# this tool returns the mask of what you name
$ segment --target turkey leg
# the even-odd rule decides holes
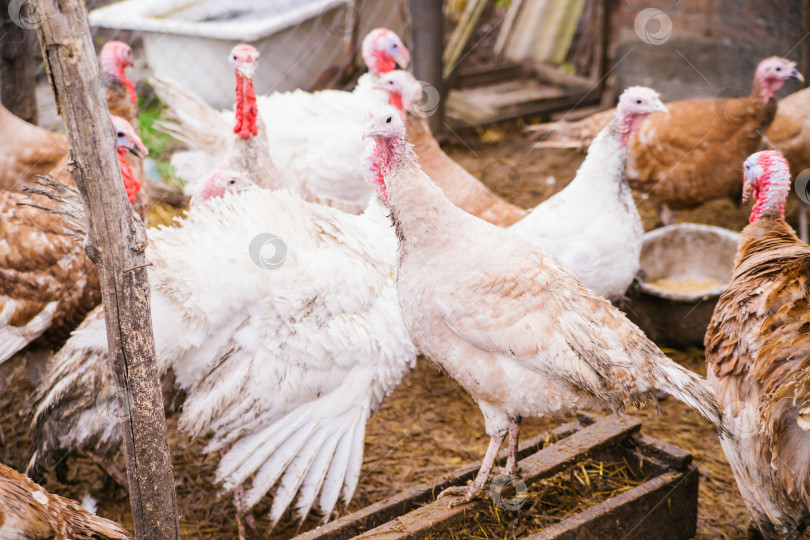
[[[460,504],[472,500],[476,494],[480,493],[484,488],[492,470],[499,449],[506,435],[506,429],[491,436],[491,440],[488,448],[476,478],[470,486],[452,486],[442,491],[437,498],[438,499],[451,495],[462,495],[464,499],[454,502],[452,505]]]
[[[517,461],[517,455],[519,440],[519,434],[521,419],[518,415],[517,417],[509,419],[509,453],[507,459],[505,470],[505,475],[516,476],[518,472]]]

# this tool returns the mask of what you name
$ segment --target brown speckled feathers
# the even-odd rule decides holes
[[[7,539],[46,540],[120,540],[131,539],[130,533],[112,521],[97,516],[83,509],[74,501],[49,493],[26,476],[0,463],[0,538]]]
[[[0,104],[0,189],[19,191],[25,183],[29,182],[38,174],[46,174],[58,164],[68,153],[68,144],[64,135],[52,132],[24,121],[13,114]]]
[[[810,505],[810,432],[810,414],[807,409],[810,387],[810,247],[798,240],[792,229],[781,220],[765,219],[749,225],[742,231],[732,283],[721,296],[706,334],[706,352],[709,378],[726,413],[737,417],[734,436],[722,442],[744,499],[766,537],[793,537],[798,523],[807,518]]]
[[[63,217],[29,204],[34,204],[53,209],[58,204],[42,195],[0,191],[0,317],[3,323],[0,328],[0,362],[41,335],[40,342],[44,345],[57,345],[64,341],[90,310],[101,301],[96,268],[86,255],[75,228]]]

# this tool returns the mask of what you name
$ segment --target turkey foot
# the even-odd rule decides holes
[[[95,463],[111,478],[128,492],[128,480],[126,476],[112,461],[112,460],[101,457],[91,452],[86,453],[91,459]]]
[[[447,497],[461,497],[456,500],[450,501],[449,506],[453,507],[470,502],[478,494],[482,491],[482,488],[477,489],[474,484],[467,486],[451,486],[440,492],[436,499],[437,500]]]
[[[488,480],[494,464],[499,448],[507,434],[505,429],[491,436],[491,440],[488,448],[476,478],[470,486],[453,486],[444,490],[438,495],[437,500],[449,495],[462,495],[464,498],[452,502],[450,506],[456,506],[470,501],[483,490]]]

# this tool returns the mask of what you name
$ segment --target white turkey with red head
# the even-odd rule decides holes
[[[370,106],[386,104],[388,97],[387,93],[375,87],[376,78],[398,66],[407,67],[410,55],[398,36],[391,30],[380,28],[371,31],[363,41],[362,52],[370,71],[360,77],[354,91],[326,90],[311,93],[299,90],[254,97],[258,112],[258,138],[266,147],[273,168],[284,178],[283,182],[268,186],[259,176],[266,167],[254,164],[251,171],[227,163],[226,155],[230,146],[235,120],[235,111],[215,111],[190,89],[186,89],[170,80],[152,77],[152,84],[159,96],[169,107],[168,115],[173,122],[161,124],[161,129],[187,144],[197,155],[194,159],[207,163],[200,173],[206,172],[216,166],[225,166],[248,173],[260,186],[274,189],[282,186],[300,194],[306,199],[357,213],[361,212],[372,196],[360,173],[360,161],[364,146],[361,138],[363,117]],[[244,131],[239,120],[235,121],[240,135],[252,134],[252,126]],[[236,116],[251,108],[240,108],[237,103]],[[204,175],[200,174],[188,179],[192,183]],[[263,118],[266,128],[260,124]]]
[[[582,408],[620,409],[627,403],[654,401],[653,390],[661,389],[690,406],[719,426],[722,418],[713,393],[706,381],[667,358],[643,333],[603,297],[590,290],[551,257],[525,239],[468,214],[453,205],[420,169],[406,138],[403,122],[392,107],[370,113],[364,133],[373,137],[391,217],[399,242],[397,292],[405,325],[416,347],[468,391],[481,409],[491,441],[478,475],[470,488],[457,489],[468,499],[484,489],[500,445],[509,432],[510,438],[507,474],[515,474],[519,423],[522,417],[557,416]]]
[[[668,111],[653,89],[637,86],[626,89],[622,94],[612,120],[591,143],[587,156],[568,186],[530,211],[529,215],[510,227],[510,231],[527,239],[555,258],[593,290],[612,300],[621,298],[639,272],[643,227],[627,180],[626,169],[629,139],[640,127],[649,114]]]
[[[284,190],[249,189],[211,199],[172,228],[150,229],[148,251],[153,329],[160,372],[171,370],[187,395],[179,422],[181,430],[194,438],[210,436],[206,450],[223,452],[215,479],[226,490],[235,492],[240,518],[275,487],[269,519],[274,525],[291,505],[302,521],[315,505],[327,520],[340,497],[349,502],[357,485],[362,459],[366,421],[414,364],[416,353],[404,329],[395,289],[396,242],[382,206],[374,200],[363,214],[356,216],[303,200]],[[114,384],[108,366],[103,311],[95,310],[51,362],[49,375],[38,388],[33,416],[34,450],[30,467],[60,456],[63,449],[77,447],[114,449],[121,444],[115,421],[93,397]]]

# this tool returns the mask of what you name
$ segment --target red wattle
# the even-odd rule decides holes
[[[117,148],[118,158],[126,192],[129,199],[130,203],[134,203],[136,199],[136,195],[140,190],[142,186],[141,182],[135,177],[128,163],[126,162],[125,157],[127,150],[123,148]]]
[[[403,100],[401,94],[393,92],[389,94],[389,99],[388,104],[397,108],[401,112],[405,112],[404,107]]]
[[[256,97],[252,81],[236,73],[236,90],[235,94],[236,108],[234,133],[237,133],[243,139],[248,139],[251,134],[255,136],[259,132],[256,123],[258,111],[256,103]]]
[[[129,78],[123,77],[122,81],[129,95],[132,102],[135,103],[137,102],[137,95],[135,91],[135,86],[133,82],[128,79]]]
[[[374,66],[368,66],[379,74],[385,74],[395,69],[396,65],[395,61],[387,55],[385,50],[376,49],[373,53]]]

